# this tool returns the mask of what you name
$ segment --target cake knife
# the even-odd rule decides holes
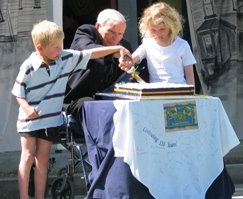
[[[132,73],[131,77],[136,79],[137,82],[141,84],[146,84],[146,83],[138,74],[135,70],[135,68],[132,72]]]

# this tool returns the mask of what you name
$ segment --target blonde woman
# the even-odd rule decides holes
[[[133,54],[133,60],[135,63],[139,63],[146,58],[148,66],[149,76],[149,81],[152,82],[175,83],[188,84],[195,85],[193,66],[196,62],[189,45],[184,39],[180,38],[180,34],[182,33],[182,20],[178,12],[172,7],[166,3],[160,2],[152,5],[144,10],[143,14],[139,22],[139,29],[142,40],[142,43],[136,50]]]

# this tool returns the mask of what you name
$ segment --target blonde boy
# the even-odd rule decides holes
[[[65,35],[59,26],[52,22],[46,20],[34,25],[31,35],[36,51],[31,54],[29,58],[25,60],[21,66],[11,93],[16,97],[17,101],[20,105],[17,123],[17,130],[20,136],[21,145],[22,151],[18,171],[18,180],[19,184],[20,198],[24,199],[28,198],[28,188],[30,169],[33,163],[35,163],[35,198],[44,199],[45,189],[47,174],[47,166],[49,158],[49,154],[52,143],[58,136],[58,128],[62,123],[62,118],[61,114],[63,101],[67,80],[70,73],[77,70],[86,68],[86,65],[89,60],[99,58],[116,52],[116,56],[121,55],[122,58],[125,55],[131,57],[128,50],[121,46],[114,46],[97,48],[89,50],[78,51],[72,50],[62,50],[62,43]],[[122,63],[123,69],[127,71],[126,64]]]

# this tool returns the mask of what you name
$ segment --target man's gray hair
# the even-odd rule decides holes
[[[114,9],[104,9],[104,10],[100,12],[97,18],[97,23],[103,25],[110,19],[111,19],[117,22],[121,22],[126,23],[126,20],[124,16],[118,11]]]

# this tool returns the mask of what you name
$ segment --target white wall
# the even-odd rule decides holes
[[[58,25],[62,27],[62,14],[63,16],[62,7],[62,0],[46,0],[46,5],[47,19],[54,22]]]

